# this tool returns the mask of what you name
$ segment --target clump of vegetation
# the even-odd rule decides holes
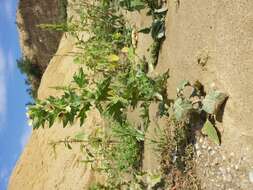
[[[168,118],[168,127],[164,128],[157,126],[156,131],[156,137],[150,140],[155,146],[155,150],[159,152],[162,156],[161,165],[168,187],[172,189],[187,189],[191,190],[196,189],[196,190],[200,189],[200,183],[197,178],[195,171],[194,158],[195,154],[193,145],[195,142],[195,130],[201,130],[202,134],[208,136],[211,141],[218,145],[221,143],[219,133],[215,126],[215,119],[218,111],[228,96],[220,91],[211,91],[208,95],[204,90],[203,85],[197,81],[192,85],[189,81],[183,80],[177,88],[177,98],[170,103],[170,106],[164,106],[168,109],[164,113]]]
[[[40,82],[43,72],[42,74],[42,69],[40,68],[38,64],[36,64],[32,63],[29,59],[25,58],[19,58],[21,59],[17,60],[17,65],[21,73],[27,75],[26,84],[30,86],[29,87],[27,90],[29,94],[31,97],[36,98],[37,96],[37,91],[39,87]]]
[[[82,2],[86,9],[81,9],[79,22],[66,23],[59,25],[40,25],[46,29],[65,30],[77,38],[77,46],[81,51],[77,55],[74,62],[78,64],[85,64],[87,69],[95,72],[100,77],[94,76],[87,76],[82,68],[73,76],[73,83],[66,87],[55,87],[59,90],[63,90],[63,95],[59,97],[50,97],[45,100],[36,100],[35,104],[29,107],[28,115],[32,121],[34,129],[47,126],[51,127],[56,120],[62,121],[64,127],[75,122],[78,118],[82,127],[89,110],[96,108],[106,120],[111,120],[110,124],[104,129],[96,130],[92,134],[87,136],[83,135],[73,138],[69,137],[61,141],[51,143],[54,147],[58,144],[64,143],[66,147],[71,148],[72,143],[80,143],[82,151],[84,151],[84,162],[91,165],[94,169],[105,173],[107,177],[106,185],[110,189],[119,189],[123,186],[131,183],[123,180],[128,176],[134,177],[141,169],[143,145],[145,137],[145,132],[149,124],[149,106],[152,101],[162,101],[166,95],[166,82],[169,76],[167,71],[165,74],[155,78],[148,77],[144,69],[143,61],[136,55],[131,43],[131,29],[127,27],[122,15],[117,15],[116,9],[111,2],[105,1],[97,4],[93,4]],[[135,108],[140,105],[142,112],[140,116],[143,119],[143,126],[131,126],[127,120],[127,111],[128,107]],[[88,31],[91,35],[89,40],[83,41],[78,34],[81,31]]]
[[[53,147],[62,143],[71,150],[73,143],[79,143],[84,156],[82,162],[89,165],[95,170],[101,172],[106,176],[105,184],[96,184],[89,189],[156,189],[168,187],[176,189],[197,189],[199,185],[195,175],[193,161],[194,151],[192,145],[194,141],[193,131],[195,126],[199,124],[203,126],[202,132],[218,145],[221,141],[215,126],[215,116],[221,105],[226,100],[226,95],[216,90],[206,95],[203,87],[198,81],[191,85],[189,81],[182,81],[177,90],[177,99],[168,101],[166,91],[166,84],[169,77],[168,71],[157,77],[148,77],[144,61],[137,56],[131,38],[131,28],[127,27],[123,17],[117,11],[119,6],[131,11],[149,7],[154,19],[152,26],[148,30],[155,41],[152,51],[153,56],[152,63],[157,59],[161,43],[165,36],[164,27],[164,18],[167,10],[152,1],[137,0],[133,1],[105,1],[93,3],[83,1],[80,3],[81,7],[79,14],[81,19],[77,22],[71,21],[58,25],[40,25],[44,28],[65,31],[76,37],[77,41],[76,45],[80,50],[73,61],[77,64],[84,65],[87,70],[92,71],[95,75],[87,75],[82,67],[74,74],[72,83],[68,86],[55,88],[63,91],[63,95],[59,97],[51,96],[44,100],[36,100],[35,105],[30,105],[28,113],[34,129],[47,126],[52,127],[55,121],[60,120],[64,127],[78,120],[83,127],[88,111],[96,108],[108,122],[108,126],[95,128],[90,134],[80,133],[73,137],[51,143]],[[142,171],[142,160],[143,148],[145,139],[154,143],[164,158],[161,164],[163,173],[158,172],[152,173]],[[149,107],[152,102],[158,102],[158,116],[168,118],[168,127],[160,133],[158,140],[146,138],[146,132],[150,122],[149,113]],[[136,109],[138,106],[141,110],[142,125],[133,127],[127,119],[127,112],[128,108]],[[85,42],[79,34],[80,31],[90,32],[91,37]],[[185,92],[186,88],[190,88],[190,93]]]
[[[156,129],[156,134],[151,141],[154,145],[154,149],[161,155],[161,168],[167,189],[199,190],[200,188],[200,183],[195,172],[194,156],[195,156],[193,144],[194,142],[194,133],[191,127],[187,123],[183,122],[178,122],[172,114],[168,119],[168,126],[162,128],[158,125]]]
[[[143,144],[144,138],[144,133],[127,123],[121,124],[117,123],[112,120],[108,126],[104,128],[98,127],[89,134],[81,132],[77,134],[72,138],[68,137],[62,140],[50,143],[54,147],[63,143],[67,148],[71,149],[73,144],[77,143],[80,144],[80,149],[83,154],[83,159],[81,162],[92,167],[95,171],[102,172],[107,178],[106,184],[111,186],[111,188],[119,188],[122,184],[122,180],[126,174],[131,176],[138,171],[141,166]]]

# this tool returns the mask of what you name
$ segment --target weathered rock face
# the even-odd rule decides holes
[[[50,60],[55,53],[58,47],[62,34],[62,32],[50,31],[44,30],[38,27],[39,24],[54,24],[63,22],[66,18],[66,5],[65,0],[45,0],[41,1],[35,0],[20,0],[17,13],[17,23],[19,31],[20,37],[20,43],[23,54],[23,56],[31,60],[33,64],[38,64],[42,71],[44,71],[49,63]]]

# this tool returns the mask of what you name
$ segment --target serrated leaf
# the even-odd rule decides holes
[[[78,117],[80,118],[80,126],[82,126],[83,125],[85,120],[87,116],[87,114],[86,114],[90,109],[91,104],[89,103],[88,103],[84,105],[83,106],[80,110]]]
[[[74,74],[73,78],[75,83],[81,88],[87,85],[88,81],[86,77],[87,77],[84,73],[83,69],[81,68],[80,67],[78,72]]]
[[[203,101],[203,105],[202,109],[208,113],[211,114],[216,114],[219,110],[221,105],[223,104],[227,97],[227,95],[219,91],[213,91],[207,95]]]
[[[203,134],[208,136],[209,139],[215,143],[215,144],[220,145],[220,140],[216,129],[212,123],[207,119],[207,120],[204,125],[201,131],[202,131]]]
[[[97,102],[101,101],[105,101],[107,99],[108,95],[108,93],[110,90],[109,86],[110,86],[111,81],[111,77],[109,77],[105,78],[102,82],[97,83],[97,87],[96,94],[95,93],[96,100]]]
[[[67,116],[64,115],[62,118],[63,126],[64,129],[67,125],[69,121],[67,117]]]
[[[127,103],[123,98],[116,97],[110,100],[112,101],[106,106],[105,114],[109,116],[110,116],[116,120],[121,123],[124,117],[123,118],[123,113],[122,109],[124,109],[126,107]]]
[[[174,103],[173,109],[174,107],[174,113],[177,120],[179,121],[185,117],[191,110],[192,109],[192,105],[190,101],[180,98],[178,98]]]

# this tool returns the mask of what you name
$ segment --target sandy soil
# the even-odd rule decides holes
[[[252,75],[253,71],[252,63],[253,59],[253,21],[253,13],[252,15],[253,2],[246,0],[212,0],[182,0],[178,1],[169,1],[169,8],[166,20],[166,39],[163,45],[156,72],[160,73],[170,67],[170,76],[168,88],[169,96],[174,98],[177,84],[183,79],[187,79],[191,81],[198,80],[204,84],[207,92],[214,88],[218,89],[227,93],[229,98],[225,107],[224,114],[222,121],[218,126],[221,132],[222,138],[221,152],[215,154],[217,159],[224,157],[228,163],[224,165],[225,169],[236,164],[242,158],[241,164],[239,168],[240,172],[232,171],[226,172],[235,177],[229,182],[231,186],[222,186],[223,180],[215,180],[223,177],[217,170],[213,172],[216,177],[213,179],[208,175],[203,174],[206,169],[205,164],[209,164],[209,156],[210,152],[208,150],[203,156],[203,165],[198,165],[201,177],[203,177],[203,182],[208,184],[206,189],[243,189],[247,190],[252,189],[253,183],[250,184],[248,174],[253,166],[253,131],[251,119],[253,115],[252,109],[253,101]],[[208,56],[205,66],[198,64],[198,58],[205,60]],[[234,158],[229,162],[230,154]],[[215,184],[222,185],[216,188]],[[223,165],[220,159],[219,165]]]
[[[192,81],[198,80],[205,85],[206,91],[216,88],[227,93],[229,98],[225,107],[222,122],[217,124],[222,136],[222,145],[217,147],[201,136],[197,136],[197,141],[195,146],[197,153],[196,161],[198,174],[202,182],[203,189],[211,190],[222,189],[251,190],[253,186],[248,177],[249,173],[253,168],[253,130],[251,122],[253,99],[252,81],[253,68],[252,63],[253,53],[253,2],[248,0],[187,0],[175,1],[171,0],[168,4],[169,9],[166,19],[166,39],[162,47],[159,62],[154,72],[158,74],[165,72],[169,67],[171,77],[168,81],[168,92],[170,97],[174,97],[177,85],[183,78]],[[103,125],[103,121],[97,113],[91,113],[84,128],[79,128],[77,124],[63,130],[58,124],[51,129],[34,131],[31,138],[16,167],[10,180],[9,189],[14,190],[23,189],[27,190],[58,189],[74,190],[87,189],[87,184],[95,178],[91,171],[79,164],[79,146],[70,151],[62,147],[57,148],[55,156],[48,142],[69,136],[81,130],[86,130],[94,124]],[[62,56],[74,50],[73,39],[63,39],[56,55],[51,61],[43,77],[39,93],[39,98],[44,98],[50,95],[57,95],[58,92],[48,87],[63,85],[69,83],[78,66],[73,64],[71,56]],[[144,167],[155,169],[160,159],[146,147],[144,158]],[[150,44],[150,40],[142,35],[139,37],[138,52],[143,55]],[[142,14],[135,13],[136,28],[144,26],[151,20]],[[206,60],[202,65],[197,63],[199,59]]]

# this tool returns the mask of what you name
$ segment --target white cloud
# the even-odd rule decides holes
[[[8,51],[7,60],[7,64],[8,74],[12,75],[13,72],[15,67],[16,61],[15,63],[14,56],[11,50]]]
[[[27,143],[30,136],[31,136],[31,131],[32,133],[31,127],[25,126],[24,131],[22,135],[20,140],[21,148],[23,149]]]
[[[6,64],[6,60],[2,48],[0,48],[0,129],[3,125],[5,121],[6,111],[6,103],[7,99],[6,94],[6,84],[5,80]]]
[[[4,8],[5,14],[9,21],[10,20],[14,20],[15,18],[13,11],[13,4],[12,0],[4,0]]]
[[[7,182],[8,178],[8,169],[6,168],[2,168],[0,171],[0,182],[4,184]]]

